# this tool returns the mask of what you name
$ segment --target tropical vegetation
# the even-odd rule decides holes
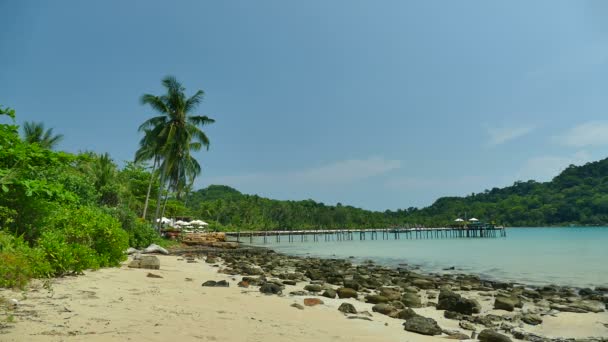
[[[263,198],[256,195],[247,195],[227,186],[213,185],[192,193],[187,201],[188,213],[195,216],[208,218],[219,229],[233,230],[244,229],[296,229],[351,228],[405,226],[444,226],[452,224],[456,217],[476,217],[485,221],[510,226],[608,225],[608,158],[581,166],[571,165],[549,182],[519,181],[508,187],[492,189],[462,197],[442,197],[426,208],[410,207],[392,211],[370,211],[341,204],[329,205],[311,200],[295,201],[282,201]]]

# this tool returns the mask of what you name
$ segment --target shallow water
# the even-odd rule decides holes
[[[264,245],[261,239],[254,240],[254,244],[268,247],[287,254],[342,258],[355,257],[355,261],[369,259],[381,264],[395,266],[402,263],[419,266],[421,270],[426,272],[467,273],[477,274],[487,279],[506,280],[535,285],[554,284],[581,287],[608,285],[608,227],[574,227],[570,228],[507,228],[507,238],[475,239],[430,239],[410,240],[403,237],[399,240],[382,240],[382,235],[378,234],[380,240],[372,240],[369,236],[363,241],[358,241],[358,235],[354,235],[355,241],[326,241],[321,237],[319,242],[313,242],[310,235],[307,242],[287,242],[285,236],[280,243],[274,241]],[[457,269],[454,271],[442,271],[453,266]]]

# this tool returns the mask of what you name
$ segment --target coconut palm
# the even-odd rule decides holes
[[[179,200],[186,184],[193,182],[195,177],[199,175],[201,171],[200,163],[190,153],[198,151],[204,147],[208,149],[211,142],[201,128],[203,126],[213,123],[214,119],[201,115],[193,115],[192,113],[203,100],[204,92],[199,89],[193,96],[186,98],[185,89],[172,75],[162,79],[162,85],[166,88],[167,94],[159,96],[148,94],[143,95],[141,99],[142,104],[151,106],[159,115],[146,120],[139,128],[155,145],[153,155],[158,156],[160,164],[160,189],[158,196],[155,218],[158,218],[160,207],[162,191],[164,186],[173,191]]]
[[[142,216],[142,218],[146,219],[147,210],[152,187],[152,185],[157,176],[156,169],[160,161],[160,149],[157,141],[152,135],[151,130],[145,128],[144,133],[144,137],[140,141],[140,148],[136,151],[135,158],[135,162],[138,163],[144,161],[153,160],[153,162],[145,201]]]
[[[53,129],[51,128],[44,130],[44,124],[40,122],[24,122],[23,129],[24,140],[28,143],[38,143],[41,147],[49,149],[54,149],[59,142],[63,139],[63,135],[59,134],[53,136]]]

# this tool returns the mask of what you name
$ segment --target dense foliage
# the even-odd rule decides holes
[[[56,140],[50,132],[39,134],[41,125],[29,125],[28,129],[24,129],[24,137],[19,137],[19,128],[15,123],[15,110],[0,107],[0,182],[0,287],[23,287],[31,277],[41,277],[81,272],[86,269],[117,265],[125,258],[124,251],[129,246],[142,247],[154,242],[160,242],[159,237],[150,224],[137,217],[143,206],[150,174],[143,166],[129,163],[120,170],[107,154],[99,155],[89,152],[76,155],[51,150]]]
[[[517,182],[511,186],[503,188],[496,188],[464,197],[446,197],[438,199],[435,203],[428,207],[420,209],[411,207],[394,211],[374,212],[339,204],[331,206],[311,200],[297,201],[283,201],[267,199],[254,195],[245,195],[232,188],[225,186],[213,185],[190,194],[187,202],[191,213],[197,216],[207,218],[221,229],[297,229],[411,226],[417,225],[440,226],[452,224],[455,218],[464,216],[480,218],[485,221],[512,226],[553,226],[574,224],[593,225],[608,224],[608,158],[581,166],[570,166],[551,181],[542,183],[531,180],[526,182]]]

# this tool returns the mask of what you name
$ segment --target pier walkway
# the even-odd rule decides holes
[[[425,239],[458,238],[489,238],[506,237],[506,229],[502,227],[485,226],[487,227],[454,228],[451,227],[431,228],[395,228],[373,229],[342,229],[320,230],[279,230],[257,231],[248,231],[226,232],[226,236],[239,242],[243,240],[248,240],[252,244],[254,237],[262,238],[264,243],[286,241],[291,242],[322,241],[331,241],[372,240]]]

